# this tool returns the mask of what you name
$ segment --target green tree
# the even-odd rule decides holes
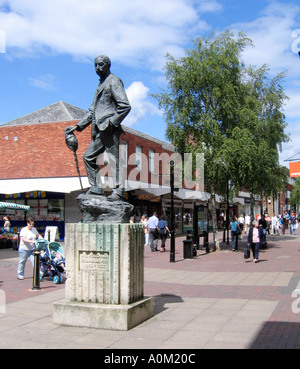
[[[238,188],[243,187],[248,189],[251,193],[252,217],[254,217],[253,209],[254,207],[254,195],[258,194],[266,197],[278,192],[282,188],[282,184],[284,180],[284,174],[279,163],[279,150],[281,150],[283,142],[287,142],[289,138],[284,131],[286,126],[285,117],[282,111],[284,103],[287,98],[282,85],[285,77],[285,73],[280,73],[273,78],[270,78],[268,72],[269,68],[265,65],[257,69],[250,67],[245,70],[244,89],[245,87],[244,100],[240,112],[240,126],[234,128],[231,137],[229,137],[230,145],[229,151],[228,146],[224,148],[224,155],[231,170],[232,179]]]
[[[300,177],[297,177],[295,181],[294,189],[292,190],[291,195],[290,201],[292,206],[294,209],[297,215],[297,217],[300,211]]]
[[[204,168],[205,188],[211,195],[212,216],[214,235],[214,249],[219,249],[215,198],[216,194],[227,195],[228,178],[237,191],[241,186],[250,187],[253,193],[260,193],[262,186],[265,190],[272,176],[272,171],[278,163],[278,146],[283,141],[284,117],[280,110],[284,96],[281,84],[283,75],[268,81],[265,66],[258,70],[247,68],[241,60],[241,55],[245,48],[252,45],[252,41],[241,31],[236,37],[227,31],[216,36],[212,34],[207,38],[200,38],[194,41],[194,48],[186,51],[186,57],[176,60],[168,54],[165,70],[168,87],[167,91],[154,95],[165,113],[167,128],[166,134],[181,154],[187,152],[204,154]]]

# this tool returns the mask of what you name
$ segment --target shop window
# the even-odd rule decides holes
[[[42,200],[36,199],[31,199],[26,203],[30,206],[30,210],[28,212],[28,216],[32,217],[36,220],[49,220],[47,221],[60,220],[60,221],[64,220],[64,199],[40,199]]]

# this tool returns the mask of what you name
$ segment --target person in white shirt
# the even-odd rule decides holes
[[[145,215],[143,215],[140,222],[141,223],[143,224],[144,234],[145,238],[144,239],[144,246],[150,245],[149,244],[149,236],[148,221],[148,217]]]
[[[24,280],[25,267],[28,257],[34,267],[34,257],[33,252],[35,248],[35,242],[37,238],[42,238],[34,226],[34,220],[30,217],[27,221],[27,226],[21,229],[20,235],[19,254],[19,262],[17,272],[17,278],[20,280]]]
[[[275,235],[275,234],[279,235],[279,222],[277,217],[274,213],[271,219],[272,234]]]
[[[247,234],[250,228],[251,220],[251,218],[249,214],[248,213],[245,217],[245,234]]]
[[[242,233],[244,228],[244,224],[245,220],[243,215],[241,214],[239,218],[238,217],[238,222],[241,234],[240,232],[240,239],[242,239]]]
[[[149,237],[150,247],[152,252],[157,251],[158,251],[157,247],[158,241],[158,221],[157,214],[158,213],[154,212],[153,216],[148,219],[148,223],[147,226],[149,230]]]

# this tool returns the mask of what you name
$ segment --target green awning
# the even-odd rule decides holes
[[[30,206],[20,204],[4,202],[0,202],[0,209],[9,209],[20,210],[24,210],[26,211],[30,209]]]

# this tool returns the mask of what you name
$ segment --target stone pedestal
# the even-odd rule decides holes
[[[55,324],[118,330],[128,330],[153,316],[153,298],[144,298],[144,236],[142,225],[136,224],[77,223],[79,224],[67,224],[66,229],[66,242],[65,246],[67,275],[65,300],[53,304],[53,320]]]
[[[101,223],[105,222],[114,223],[129,223],[129,219],[132,214],[134,206],[127,202],[122,200],[116,201],[110,201],[106,196],[93,195],[81,194],[76,199],[78,203],[82,216],[83,222],[88,223]]]

